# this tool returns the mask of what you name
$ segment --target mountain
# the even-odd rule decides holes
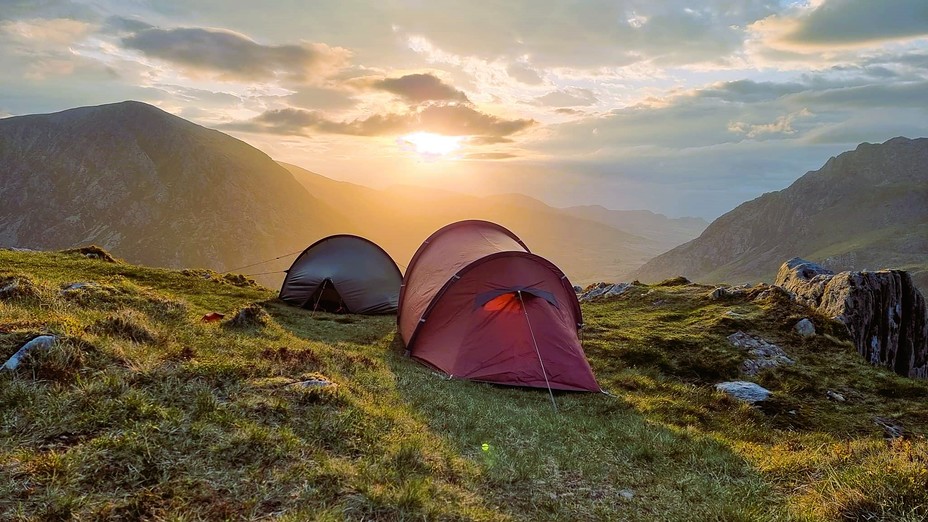
[[[680,218],[669,218],[664,215],[645,210],[618,210],[608,209],[599,205],[577,206],[560,209],[564,212],[575,217],[603,223],[625,232],[645,237],[653,241],[661,248],[662,252],[680,245],[696,237],[704,231],[709,223],[701,218],[688,217]]]
[[[767,194],[743,204],[714,221],[698,238],[656,257],[629,276],[649,282],[681,274],[697,281],[732,283],[761,280],[772,281],[780,264],[795,256],[815,261],[834,271],[894,268],[909,270],[921,288],[928,288],[928,140],[897,137],[882,144],[861,144],[854,150],[829,159],[821,169],[807,173],[784,190]]]
[[[287,171],[262,152],[230,136],[197,125],[141,102],[129,102],[78,108],[52,114],[11,117],[0,121],[0,246],[52,249],[95,243],[130,261],[164,267],[201,266],[224,270],[293,251],[331,232],[354,230],[352,223],[330,206],[311,196]]]
[[[313,194],[338,209],[348,209],[367,237],[384,247],[401,265],[405,265],[424,239],[443,225],[463,219],[483,219],[497,222],[512,230],[523,239],[532,251],[549,259],[566,272],[573,283],[584,284],[604,280],[613,280],[619,275],[628,272],[659,253],[699,234],[688,222],[680,231],[674,230],[680,223],[659,216],[646,227],[637,227],[635,223],[647,221],[636,214],[634,220],[623,221],[618,211],[591,212],[590,217],[549,206],[539,200],[520,194],[508,194],[479,197],[442,190],[411,186],[395,186],[381,190],[333,180],[293,165],[282,163]],[[634,233],[637,228],[649,235]],[[672,237],[681,237],[680,241],[673,242]]]

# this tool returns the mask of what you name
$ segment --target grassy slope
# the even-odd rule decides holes
[[[928,466],[928,384],[908,381],[862,363],[847,344],[830,335],[803,342],[788,331],[802,311],[778,300],[717,302],[703,298],[709,288],[691,285],[638,287],[610,302],[586,305],[586,350],[600,382],[617,395],[560,394],[555,415],[544,392],[445,380],[402,356],[392,317],[370,318],[315,314],[279,305],[266,290],[214,282],[176,272],[91,261],[73,255],[0,252],[0,276],[25,275],[37,285],[35,295],[0,302],[0,358],[5,359],[30,334],[52,331],[66,338],[50,352],[30,359],[15,375],[0,375],[0,519],[131,518],[173,519],[279,518],[287,520],[396,519],[508,520],[828,520],[872,516],[917,521],[927,516]],[[761,412],[713,393],[710,384],[735,375],[741,358],[723,337],[740,328],[781,343],[798,364],[760,377],[759,382],[778,393]],[[268,326],[239,329],[197,322],[206,311],[230,311],[260,301],[270,315]],[[284,383],[321,373],[339,384],[336,391],[289,390]],[[894,418],[910,431],[908,439],[887,443],[872,418]],[[57,289],[74,281],[97,281],[102,286],[64,298]],[[850,399],[840,404],[824,399],[825,390],[838,390]],[[834,326],[813,316],[820,330],[835,335]]]

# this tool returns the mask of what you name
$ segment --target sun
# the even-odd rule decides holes
[[[448,156],[460,149],[464,136],[448,136],[426,132],[416,132],[401,137],[397,139],[398,144],[405,150],[411,150],[428,159],[436,159]]]

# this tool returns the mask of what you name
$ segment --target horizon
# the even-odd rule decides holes
[[[565,2],[459,6],[444,2],[320,2],[307,9],[288,1],[259,6],[243,2],[87,2],[60,0],[38,4],[8,0],[0,15],[0,62],[8,72],[1,80],[0,117],[51,112],[130,99],[155,105],[170,113],[239,138],[276,159],[333,179],[378,188],[411,184],[477,195],[521,193],[558,208],[593,204],[616,210],[648,210],[671,218],[699,217],[709,221],[762,194],[782,189],[835,156],[865,142],[880,143],[897,136],[928,137],[928,4],[915,0],[874,3],[861,0],[757,1],[734,5],[713,1],[694,9],[684,2]]]

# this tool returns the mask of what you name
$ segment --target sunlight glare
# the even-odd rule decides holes
[[[426,132],[416,132],[400,137],[397,141],[404,150],[411,150],[428,159],[435,159],[447,156],[460,148],[464,136],[448,136]]]

